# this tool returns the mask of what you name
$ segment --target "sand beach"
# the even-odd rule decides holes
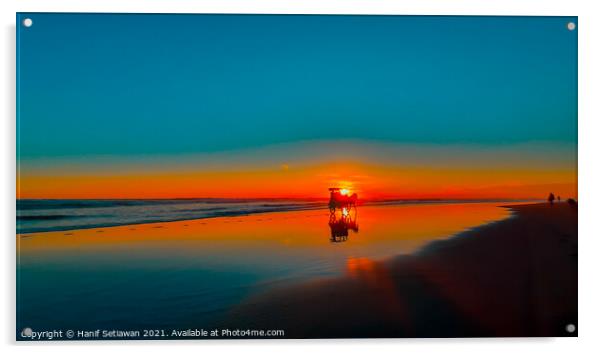
[[[310,282],[254,298],[232,311],[230,324],[248,321],[248,326],[263,328],[284,328],[290,337],[368,337],[547,336],[575,336],[578,332],[568,333],[565,326],[577,323],[577,208],[566,203],[552,205],[546,204],[523,205],[506,207],[514,212],[513,217],[464,232],[447,240],[435,241],[416,253],[378,262],[363,258],[354,263],[344,277]]]
[[[565,335],[565,324],[576,323],[577,211],[566,203],[510,206],[506,203],[425,203],[427,204],[361,206],[355,211],[353,225],[342,230],[325,209],[275,212],[191,220],[24,234],[17,235],[18,256],[18,328],[29,326],[40,329],[77,328],[88,330],[110,326],[117,329],[164,328],[224,328],[285,329],[287,338],[326,337],[357,337],[540,336]]]

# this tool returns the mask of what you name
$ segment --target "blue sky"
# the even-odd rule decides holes
[[[48,14],[18,14],[18,24],[25,17],[33,18],[33,27],[18,26],[18,139],[20,159],[94,156],[171,155],[237,150],[298,141],[348,139],[406,144],[468,144],[493,145],[538,142],[577,144],[577,31],[566,30],[570,17],[419,17],[391,16],[152,15]]]

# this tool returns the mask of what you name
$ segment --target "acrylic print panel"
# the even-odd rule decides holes
[[[430,337],[577,336],[577,17],[493,17],[100,14],[18,13],[17,206],[17,340],[40,340]]]

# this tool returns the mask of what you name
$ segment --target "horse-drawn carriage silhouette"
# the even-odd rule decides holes
[[[344,191],[346,190],[339,188],[329,188],[330,194],[329,208],[332,214],[338,208],[342,209],[345,208],[349,209],[356,206],[357,198],[358,198],[356,192],[351,195],[347,195]]]

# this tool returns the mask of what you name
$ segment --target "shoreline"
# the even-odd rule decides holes
[[[233,325],[254,328],[283,328],[288,338],[409,337],[521,337],[576,336],[578,332],[568,333],[565,329],[568,324],[577,324],[577,208],[565,202],[551,206],[546,204],[508,205],[514,215],[508,218],[483,225],[441,240],[431,242],[414,254],[397,256],[385,261],[357,260],[345,276],[311,281],[295,286],[273,290],[250,299],[230,312],[224,320],[224,327]]]

